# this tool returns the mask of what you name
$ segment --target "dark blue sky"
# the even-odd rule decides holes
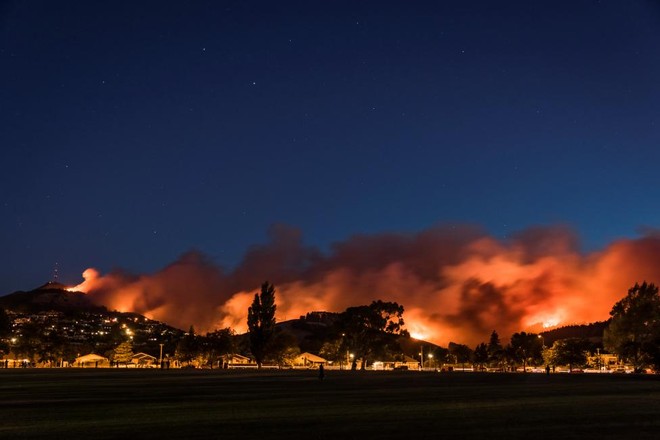
[[[498,238],[532,225],[562,223],[576,228],[587,251],[600,248],[619,236],[635,236],[638,226],[660,226],[660,3],[656,1],[552,1],[529,2],[240,1],[176,2],[4,1],[0,7],[0,228],[1,238],[0,293],[30,288],[48,280],[57,261],[64,281],[74,283],[88,265],[106,271],[119,266],[135,272],[156,270],[193,247],[228,267],[237,263],[249,245],[264,242],[270,224],[283,223],[299,227],[307,243],[323,247],[354,234],[418,230],[440,223],[478,223]]]

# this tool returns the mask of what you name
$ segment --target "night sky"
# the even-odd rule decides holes
[[[156,271],[187,250],[197,249],[227,268],[236,265],[250,245],[264,242],[273,223],[299,227],[306,243],[324,248],[351,235],[389,231],[414,232],[439,224],[476,224],[500,239],[529,226],[560,224],[576,229],[585,250],[597,250],[618,237],[635,237],[640,228],[660,226],[660,3],[656,1],[548,1],[488,2],[301,1],[297,2],[214,1],[176,2],[5,1],[0,4],[0,253],[0,293],[33,288],[50,279],[56,262],[63,282],[78,283],[82,271],[91,265],[105,272],[119,266],[135,273]]]

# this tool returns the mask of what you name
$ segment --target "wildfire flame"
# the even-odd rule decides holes
[[[93,288],[92,287],[99,278],[100,276],[99,272],[93,268],[87,268],[82,274],[84,281],[81,283],[75,286],[65,289],[72,292],[82,292],[86,293]]]
[[[139,276],[118,272],[102,275],[92,268],[83,272],[84,282],[70,289],[88,293],[94,301],[115,309],[142,313],[185,329],[192,324],[201,332],[228,325],[239,331],[246,330],[246,312],[259,285],[265,280],[275,283],[277,291],[278,320],[297,317],[313,310],[341,311],[350,306],[369,303],[376,299],[397,302],[405,306],[404,319],[412,336],[443,344],[453,341],[474,344],[486,340],[494,329],[504,337],[516,331],[547,328],[606,319],[612,306],[636,281],[660,281],[660,238],[656,236],[619,240],[600,251],[584,255],[579,252],[574,234],[565,228],[534,228],[524,231],[505,241],[495,239],[473,227],[438,227],[415,234],[386,234],[353,237],[334,245],[331,252],[325,255],[315,248],[304,246],[297,230],[280,226],[271,231],[271,243],[251,248],[237,268],[227,273],[200,253],[189,252],[157,273]]]
[[[556,327],[560,322],[559,320],[555,319],[551,319],[547,321],[545,321],[542,323],[542,327],[545,329]]]

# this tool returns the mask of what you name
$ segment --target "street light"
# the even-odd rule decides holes
[[[549,366],[546,362],[546,358],[545,353],[546,349],[545,342],[544,338],[542,334],[538,334],[537,336],[540,340],[541,339],[542,346],[541,355],[543,362],[544,363],[546,363],[546,371],[549,367]]]
[[[339,358],[339,362],[340,370],[343,370],[343,356],[340,355]],[[345,343],[345,333],[342,333],[341,336],[342,338],[341,345],[344,345]],[[346,350],[347,356],[346,360],[348,363],[348,350]]]
[[[433,368],[433,366],[434,366],[432,362],[433,362],[433,354],[429,353],[431,354],[428,354],[429,362],[431,368]]]

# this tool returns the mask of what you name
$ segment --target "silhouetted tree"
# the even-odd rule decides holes
[[[66,345],[68,345],[64,339],[54,331],[50,331],[49,333],[43,335],[37,349],[37,356],[41,362],[47,362],[51,367],[55,365],[56,362],[62,359],[64,354]]]
[[[175,356],[178,361],[189,364],[201,355],[202,350],[201,341],[195,331],[194,327],[190,325],[189,331],[178,341],[175,352]]]
[[[488,363],[489,359],[488,347],[485,343],[481,343],[476,346],[474,353],[474,363],[479,370],[483,370],[486,364]]]
[[[294,360],[300,353],[296,337],[290,333],[285,331],[276,331],[269,345],[268,358],[276,363],[279,367],[292,365]]]
[[[657,286],[643,282],[642,285],[636,284],[630,289],[625,297],[614,305],[610,313],[612,319],[604,335],[604,343],[605,347],[617,354],[622,359],[632,364],[636,372],[641,371],[646,365],[654,363],[655,354],[658,350],[658,341],[660,341],[660,299]]]
[[[492,366],[501,367],[503,362],[504,354],[504,349],[500,341],[499,335],[496,331],[492,331],[487,348],[488,350],[488,363]]]
[[[428,352],[433,355],[433,364],[437,369],[441,368],[446,363],[450,362],[450,354],[447,348],[437,346],[433,346]]]
[[[543,347],[543,342],[539,335],[525,332],[518,333],[514,333],[511,338],[510,347],[515,360],[522,363],[524,372],[528,364],[537,364],[543,362],[543,357],[542,353]]]
[[[342,339],[332,339],[332,340],[325,342],[322,346],[320,350],[319,355],[329,361],[339,362],[341,366],[346,359],[346,352],[342,345]]]
[[[227,355],[235,352],[234,335],[234,331],[230,328],[226,328],[207,333],[204,339],[204,345],[208,362],[211,368],[213,368],[214,363],[220,363],[223,358]]]
[[[450,342],[448,346],[449,352],[453,356],[456,363],[460,363],[464,369],[466,363],[471,363],[473,356],[473,352],[467,345]]]
[[[501,360],[500,365],[505,371],[514,370],[519,362],[519,357],[515,347],[508,343],[505,347],[503,347]]]
[[[660,372],[660,335],[656,335],[646,346],[646,353],[649,363],[653,368],[656,374]]]
[[[8,341],[0,339],[0,358],[4,357],[4,355],[9,354],[10,350],[10,346]]]
[[[18,356],[33,361],[37,359],[44,336],[43,330],[41,326],[33,322],[30,322],[23,325],[20,330],[20,334],[16,338],[16,342],[14,345],[14,350]]]
[[[404,324],[403,316],[404,308],[395,302],[385,302],[378,300],[367,306],[350,307],[340,315],[337,325],[343,335],[343,349],[350,351],[354,354],[352,369],[357,369],[357,359],[361,360],[360,369],[364,370],[369,359],[375,356],[384,355],[388,352],[395,351],[398,346],[397,337],[403,335],[407,336],[408,332],[403,328]]]
[[[66,362],[70,365],[74,364],[75,359],[78,355],[78,350],[76,350],[76,346],[69,344],[65,343],[62,348],[61,355],[61,361]],[[92,350],[86,351],[88,352]]]
[[[255,293],[254,300],[248,310],[248,318],[247,316],[251,352],[254,357],[258,367],[261,368],[263,362],[268,353],[269,345],[273,337],[276,323],[275,314],[276,309],[275,300],[275,290],[273,285],[266,282],[262,284],[260,293]]]
[[[569,367],[569,371],[572,371],[573,367],[582,367],[587,364],[588,359],[587,354],[587,350],[589,346],[589,341],[578,338],[569,338],[567,339],[559,340],[555,342],[550,350],[550,354],[548,358],[549,362],[554,365],[566,365]]]

